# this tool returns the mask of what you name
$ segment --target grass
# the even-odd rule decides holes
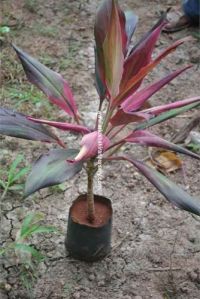
[[[4,199],[6,195],[9,191],[20,191],[23,189],[23,185],[20,181],[20,179],[24,177],[27,173],[29,171],[29,167],[24,166],[18,167],[24,162],[24,158],[23,155],[18,155],[13,161],[10,166],[7,170],[0,170],[1,179],[0,180],[0,186],[3,190],[3,192],[1,196],[1,199]]]
[[[65,56],[66,57],[61,57],[58,63],[59,65],[59,69],[60,71],[65,70],[69,67],[72,68],[78,67],[80,63],[78,59],[76,59],[77,56],[81,48],[81,46],[80,41],[75,40],[71,39],[70,41],[69,39],[69,44],[67,48],[67,52]]]
[[[37,114],[37,117],[41,117],[40,112],[42,109],[42,116],[48,118],[52,119],[52,106],[51,104],[45,96],[35,87],[27,82],[28,83],[22,84],[10,84],[6,85],[1,89],[0,98],[2,98],[2,102],[5,102],[5,107],[9,102],[9,106],[13,108],[15,110],[19,110],[26,114]]]
[[[37,23],[37,25],[36,23],[33,29],[33,32],[38,35],[38,34],[44,37],[55,38],[57,37],[55,36],[57,36],[59,32],[58,33],[58,28],[54,27],[55,26],[45,25],[41,23]]]
[[[38,8],[37,1],[38,0],[25,0],[24,5],[24,6],[28,11],[32,13],[36,13]]]

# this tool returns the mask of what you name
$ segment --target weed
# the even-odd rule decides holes
[[[20,278],[22,284],[28,292],[31,298],[33,298],[32,293],[32,287],[37,278],[37,267],[44,259],[44,257],[39,250],[34,247],[35,246],[28,244],[30,243],[30,239],[34,234],[45,233],[50,233],[58,231],[55,227],[51,226],[43,226],[40,222],[44,220],[44,215],[41,213],[29,213],[25,218],[22,223],[21,227],[17,234],[15,241],[10,244],[6,247],[0,250],[0,255],[8,259],[13,256],[16,261],[16,267],[14,267]]]
[[[19,180],[29,171],[29,167],[24,167],[19,170],[17,169],[20,163],[24,161],[24,159],[23,155],[18,155],[14,161],[12,163],[8,171],[4,171],[0,170],[1,178],[2,176],[4,177],[5,175],[5,179],[0,179],[0,187],[4,190],[2,195],[0,199],[4,199],[8,191],[19,191],[23,189],[23,184],[19,183]]]

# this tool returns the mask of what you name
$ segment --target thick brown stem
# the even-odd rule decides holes
[[[95,211],[94,202],[93,185],[93,181],[95,172],[94,163],[95,162],[91,161],[92,160],[88,161],[87,166],[88,183],[87,192],[87,202],[88,218],[89,222],[93,222],[95,218]]]

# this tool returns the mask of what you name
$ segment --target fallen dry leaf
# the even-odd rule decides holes
[[[181,168],[182,166],[182,162],[181,160],[176,153],[169,151],[163,151],[158,150],[152,154],[151,152],[151,157],[147,160],[147,164],[152,167],[155,168],[160,171],[166,173],[166,172],[169,173],[177,170]]]

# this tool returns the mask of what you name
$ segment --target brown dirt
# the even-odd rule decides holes
[[[59,228],[61,234],[35,236],[31,241],[47,257],[37,270],[37,279],[32,288],[32,298],[37,299],[150,299],[199,299],[200,289],[200,219],[175,208],[168,202],[128,163],[120,162],[113,162],[104,166],[103,195],[111,199],[113,204],[113,233],[111,254],[102,261],[91,264],[73,260],[66,255],[64,245],[68,211],[72,202],[78,195],[86,192],[87,179],[84,171],[65,184],[65,191],[50,188],[42,190],[25,201],[18,192],[9,192],[2,205],[1,222],[1,245],[6,245],[15,238],[24,217],[31,211],[42,211],[45,215],[45,223]],[[3,42],[1,55],[2,63],[2,93],[0,101],[2,106],[12,107],[27,114],[45,118],[68,120],[63,114],[46,103],[45,97],[34,93],[25,78],[22,68],[8,42],[11,41],[39,59],[48,66],[62,74],[72,88],[79,108],[88,125],[92,125],[99,101],[94,86],[94,75],[93,32],[94,14],[101,0],[83,0],[77,1],[55,0],[3,0],[2,4],[4,16],[3,23],[11,27],[11,33]],[[149,75],[147,82],[151,82],[186,64],[194,63],[194,67],[176,79],[149,101],[155,105],[182,99],[199,94],[199,41],[195,39],[180,47],[159,65],[156,71]],[[179,0],[160,1],[156,0],[127,0],[119,2],[127,9],[132,9],[140,18],[134,42],[155,23],[161,12],[170,6],[181,4]],[[9,138],[0,137],[0,167],[9,167],[10,161],[19,153],[24,153],[27,165],[34,161],[51,146],[49,145]],[[30,294],[21,283],[16,266],[16,260],[2,258],[0,266],[0,299],[21,299],[30,298]],[[184,162],[184,174],[180,171],[171,174],[171,179],[184,188],[193,196],[200,197],[200,162],[180,156]],[[194,115],[192,111],[156,127],[152,130],[168,140]],[[188,29],[171,35],[162,34],[155,50],[155,55],[174,41],[194,33],[194,29]],[[78,148],[80,139],[77,135],[59,132],[60,136],[66,140],[69,147]],[[125,152],[130,152],[138,158],[143,158],[148,154],[145,149],[129,145],[121,149]],[[21,101],[20,91],[29,92],[25,97],[25,101]]]
[[[95,218],[93,222],[92,223],[88,221],[87,204],[86,195],[80,195],[79,198],[74,201],[72,206],[71,209],[71,215],[73,220],[77,223],[86,225],[92,227],[100,227],[106,224],[111,216],[112,214],[112,210],[110,205],[109,205],[105,202],[103,202],[104,198],[102,199],[98,196],[94,196],[95,206]]]

